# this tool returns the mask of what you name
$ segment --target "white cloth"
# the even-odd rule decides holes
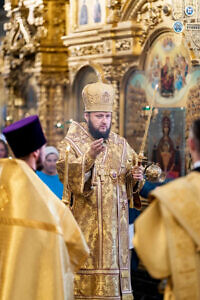
[[[55,154],[58,158],[59,156],[59,154],[56,148],[52,146],[46,146],[44,151],[45,155],[45,159],[49,154]]]
[[[200,167],[200,161],[196,161],[193,165],[193,167],[194,169]]]
[[[85,174],[85,182],[87,182],[91,176],[91,171],[90,171],[86,173]]]

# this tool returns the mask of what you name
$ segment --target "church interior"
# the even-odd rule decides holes
[[[148,162],[158,162],[167,179],[173,179],[185,175],[190,168],[190,162],[187,145],[187,140],[189,128],[193,120],[200,116],[200,2],[195,0],[6,0],[0,0],[0,133],[8,125],[27,116],[38,114],[49,144],[56,146],[63,139],[72,120],[83,121],[83,114],[82,91],[86,84],[99,81],[112,84],[115,90],[114,110],[112,120],[112,131],[124,136],[137,153],[144,152]],[[140,269],[136,280],[138,291],[142,290],[142,282],[146,282],[146,289],[152,291],[152,298],[145,297],[137,299],[161,299],[159,293],[154,291],[158,284]],[[151,121],[146,133],[148,120]]]

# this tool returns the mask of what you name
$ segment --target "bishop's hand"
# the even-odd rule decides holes
[[[133,166],[132,169],[132,175],[135,181],[142,181],[144,178],[144,170],[143,166]]]
[[[103,138],[96,140],[91,144],[89,152],[90,156],[94,159],[96,159],[97,155],[103,151],[104,149],[103,140],[104,142]]]

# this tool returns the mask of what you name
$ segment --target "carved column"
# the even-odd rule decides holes
[[[8,90],[8,95],[7,110],[6,125],[6,126],[11,124],[13,122],[14,108],[14,98],[13,87],[10,87]]]
[[[27,88],[29,81],[34,82],[34,86],[31,87],[37,95],[37,106],[39,115],[49,143],[55,145],[64,136],[64,131],[54,126],[59,122],[64,124],[64,108],[63,91],[68,74],[67,59],[67,50],[60,38],[66,33],[66,13],[69,2],[68,0],[19,0],[6,0],[5,7],[10,18],[10,22],[6,26],[7,33],[4,39],[2,48],[4,57],[5,67],[4,77],[9,91],[8,110],[8,114],[7,118],[11,121],[15,121],[18,119],[33,113],[33,110],[29,110],[28,101],[29,93],[24,98],[24,89]]]
[[[112,128],[113,131],[117,133],[119,133],[120,119],[120,92],[121,88],[120,84],[125,73],[128,65],[128,63],[122,62],[121,62],[117,64],[116,63],[111,65],[104,65],[102,66],[104,73],[104,77],[107,81],[107,82],[112,84],[115,89],[115,97],[113,109]]]
[[[113,114],[112,129],[114,132],[119,133],[119,110],[120,106],[119,103],[120,99],[119,94],[120,94],[119,87],[119,82],[117,80],[113,80],[111,83],[115,89],[115,98],[113,108]]]
[[[39,113],[41,123],[44,131],[47,136],[48,136],[47,120],[46,119],[48,108],[48,85],[43,82],[43,81],[38,79],[38,90],[37,94],[38,98],[38,115]]]
[[[48,145],[57,145],[63,137],[65,133],[64,131],[65,117],[65,98],[66,80],[64,76],[61,77],[60,74],[55,74],[52,76],[46,75],[37,78],[38,86],[38,111],[42,125],[48,140]]]

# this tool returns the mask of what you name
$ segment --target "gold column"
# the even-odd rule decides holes
[[[31,79],[34,83],[33,89],[37,96],[37,105],[40,118],[49,143],[54,145],[63,138],[64,132],[60,129],[56,129],[55,124],[61,121],[64,122],[64,107],[63,92],[68,75],[67,56],[67,50],[63,43],[61,38],[66,32],[66,22],[69,0],[28,0],[24,1],[10,0],[6,0],[5,7],[10,18],[10,22],[6,25],[6,35],[3,42],[2,50],[4,58],[5,69],[4,76],[6,79],[9,97],[8,104],[8,120],[13,121],[33,113],[29,108],[25,98],[23,100],[23,91]]]

